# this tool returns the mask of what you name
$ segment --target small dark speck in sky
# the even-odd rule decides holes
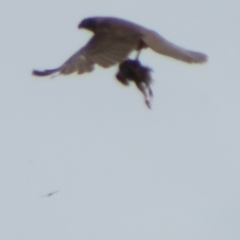
[[[51,192],[42,196],[43,197],[50,197],[54,194],[58,193],[60,191],[53,191],[55,192]]]

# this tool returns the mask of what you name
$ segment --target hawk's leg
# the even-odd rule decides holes
[[[139,56],[140,56],[141,50],[138,50],[137,53],[135,60],[138,60]]]

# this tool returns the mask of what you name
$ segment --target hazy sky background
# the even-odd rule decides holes
[[[49,0],[45,1],[27,0],[17,1],[3,0],[0,9],[1,32],[0,57],[0,187],[1,191],[0,206],[0,239],[9,240],[135,240],[159,239],[164,240],[240,240],[240,29],[240,0],[221,1],[217,0],[185,1],[164,0],[146,1],[129,0],[113,1]],[[118,67],[106,69],[98,67],[90,74],[40,78],[31,75],[32,69],[45,69],[57,67],[88,41],[92,33],[76,28],[82,19],[90,16],[115,16],[130,20],[157,31],[169,40],[181,46],[209,54],[209,63],[201,65],[189,65],[157,54],[150,50],[142,52],[140,59],[143,64],[153,68],[154,96],[151,111],[145,106],[141,94],[134,85],[123,87],[114,77]],[[41,197],[55,190],[60,191],[51,197]]]

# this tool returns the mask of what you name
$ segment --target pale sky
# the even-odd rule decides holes
[[[185,1],[164,0],[146,1],[129,0],[113,1],[49,0],[45,1],[27,0],[17,1],[3,0],[0,9],[1,31],[0,112],[0,186],[1,190],[0,207],[0,239],[9,240],[148,240],[152,239],[171,240],[240,240],[240,51],[240,2],[236,0],[222,1],[217,0]],[[82,19],[91,16],[114,16],[129,20],[154,30],[172,42],[188,49],[206,53],[209,57],[208,63],[200,65],[189,65],[155,53],[149,49],[141,52],[140,61],[153,69],[153,87],[154,97],[151,111],[144,104],[143,97],[134,85],[127,87],[121,85],[115,78],[117,66],[106,69],[98,67],[90,74],[38,78],[31,75],[33,69],[43,70],[57,67],[87,42],[92,33],[76,28]],[[50,197],[42,196],[55,191],[59,191]]]

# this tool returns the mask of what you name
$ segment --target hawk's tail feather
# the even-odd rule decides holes
[[[60,68],[56,68],[56,69],[45,70],[43,71],[33,70],[32,73],[33,75],[38,76],[47,76],[57,72],[60,71]]]

